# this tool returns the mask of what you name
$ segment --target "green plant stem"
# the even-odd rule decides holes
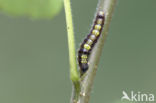
[[[68,40],[69,54],[70,70],[70,77],[72,81],[73,85],[73,89],[72,94],[71,103],[73,103],[73,102],[78,100],[79,93],[80,89],[80,81],[79,81],[80,79],[79,74],[77,70],[77,65],[76,60],[75,49],[76,51],[75,47],[74,34],[72,19],[72,15],[71,11],[70,0],[64,0],[64,4],[66,19],[67,28]]]
[[[109,27],[113,12],[116,2],[116,0],[100,0],[98,7],[98,11],[100,10],[104,11],[105,15],[105,22],[102,34],[95,46],[96,47],[94,47],[89,60],[89,68],[85,76],[81,82],[81,90],[79,99],[78,103],[87,103],[89,102],[90,92],[91,94],[91,89],[93,84],[94,78],[96,74],[97,69],[97,65],[98,65],[101,54],[105,39],[106,39],[106,36],[108,32]]]

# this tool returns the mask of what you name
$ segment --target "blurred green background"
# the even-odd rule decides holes
[[[69,103],[71,92],[71,83],[69,79],[69,71],[68,54],[67,37],[64,10],[52,20],[39,20],[35,21],[25,18],[19,18],[11,17],[0,13],[0,103]],[[116,103],[122,96],[122,91],[124,90],[128,92],[132,91],[146,93],[152,93],[156,95],[156,84],[155,80],[156,76],[156,20],[155,6],[156,2],[155,0],[118,0],[115,12],[111,24],[108,37],[107,37],[95,80],[90,103]],[[75,31],[76,46],[78,50],[80,43],[89,31],[92,23],[93,15],[96,10],[97,0],[86,0],[80,1],[76,0],[72,0],[72,8]]]

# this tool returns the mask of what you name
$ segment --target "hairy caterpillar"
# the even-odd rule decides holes
[[[78,52],[78,61],[80,69],[81,74],[83,74],[87,71],[89,67],[89,63],[88,62],[90,54],[94,46],[98,40],[98,39],[100,36],[104,25],[105,17],[104,12],[102,11],[98,11],[98,12],[95,19],[94,23],[90,32],[84,40],[80,47],[79,51]]]

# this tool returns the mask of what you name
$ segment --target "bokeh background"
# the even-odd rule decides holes
[[[69,78],[69,69],[68,54],[67,37],[64,10],[62,10],[61,13],[51,20],[39,20],[35,21],[27,18],[19,18],[11,17],[1,13],[0,16],[0,103],[69,103],[71,92],[71,82]],[[118,0],[115,12],[111,24],[109,32],[103,51],[92,91],[90,103],[115,103],[121,99],[123,90],[128,92],[132,91],[144,93],[152,93],[156,95],[156,45],[156,9],[156,0]],[[78,50],[80,43],[87,34],[89,32],[96,9],[97,1],[99,0],[72,0],[72,9],[74,22],[76,46]]]

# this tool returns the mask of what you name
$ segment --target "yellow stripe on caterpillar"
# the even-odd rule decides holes
[[[82,59],[87,59],[88,58],[87,55],[83,54],[81,56]]]
[[[97,18],[97,24],[102,24],[103,19],[99,18],[98,20]]]
[[[94,28],[97,30],[100,30],[101,29],[101,25],[97,24],[97,26],[96,24]]]
[[[91,36],[90,34],[89,40],[90,38],[93,42],[96,38],[96,36],[92,34]]]
[[[93,33],[96,37],[97,36],[100,34],[98,30],[96,30],[96,29],[92,31],[92,35]]]
[[[94,42],[90,39],[88,39],[87,42],[88,45],[89,43],[90,47],[93,43]]]
[[[84,48],[88,50],[92,49],[91,48],[91,46],[87,44],[84,44]]]
[[[87,63],[87,60],[81,60],[81,63]]]
[[[99,11],[98,15],[103,17],[104,16],[104,12],[103,11]]]

